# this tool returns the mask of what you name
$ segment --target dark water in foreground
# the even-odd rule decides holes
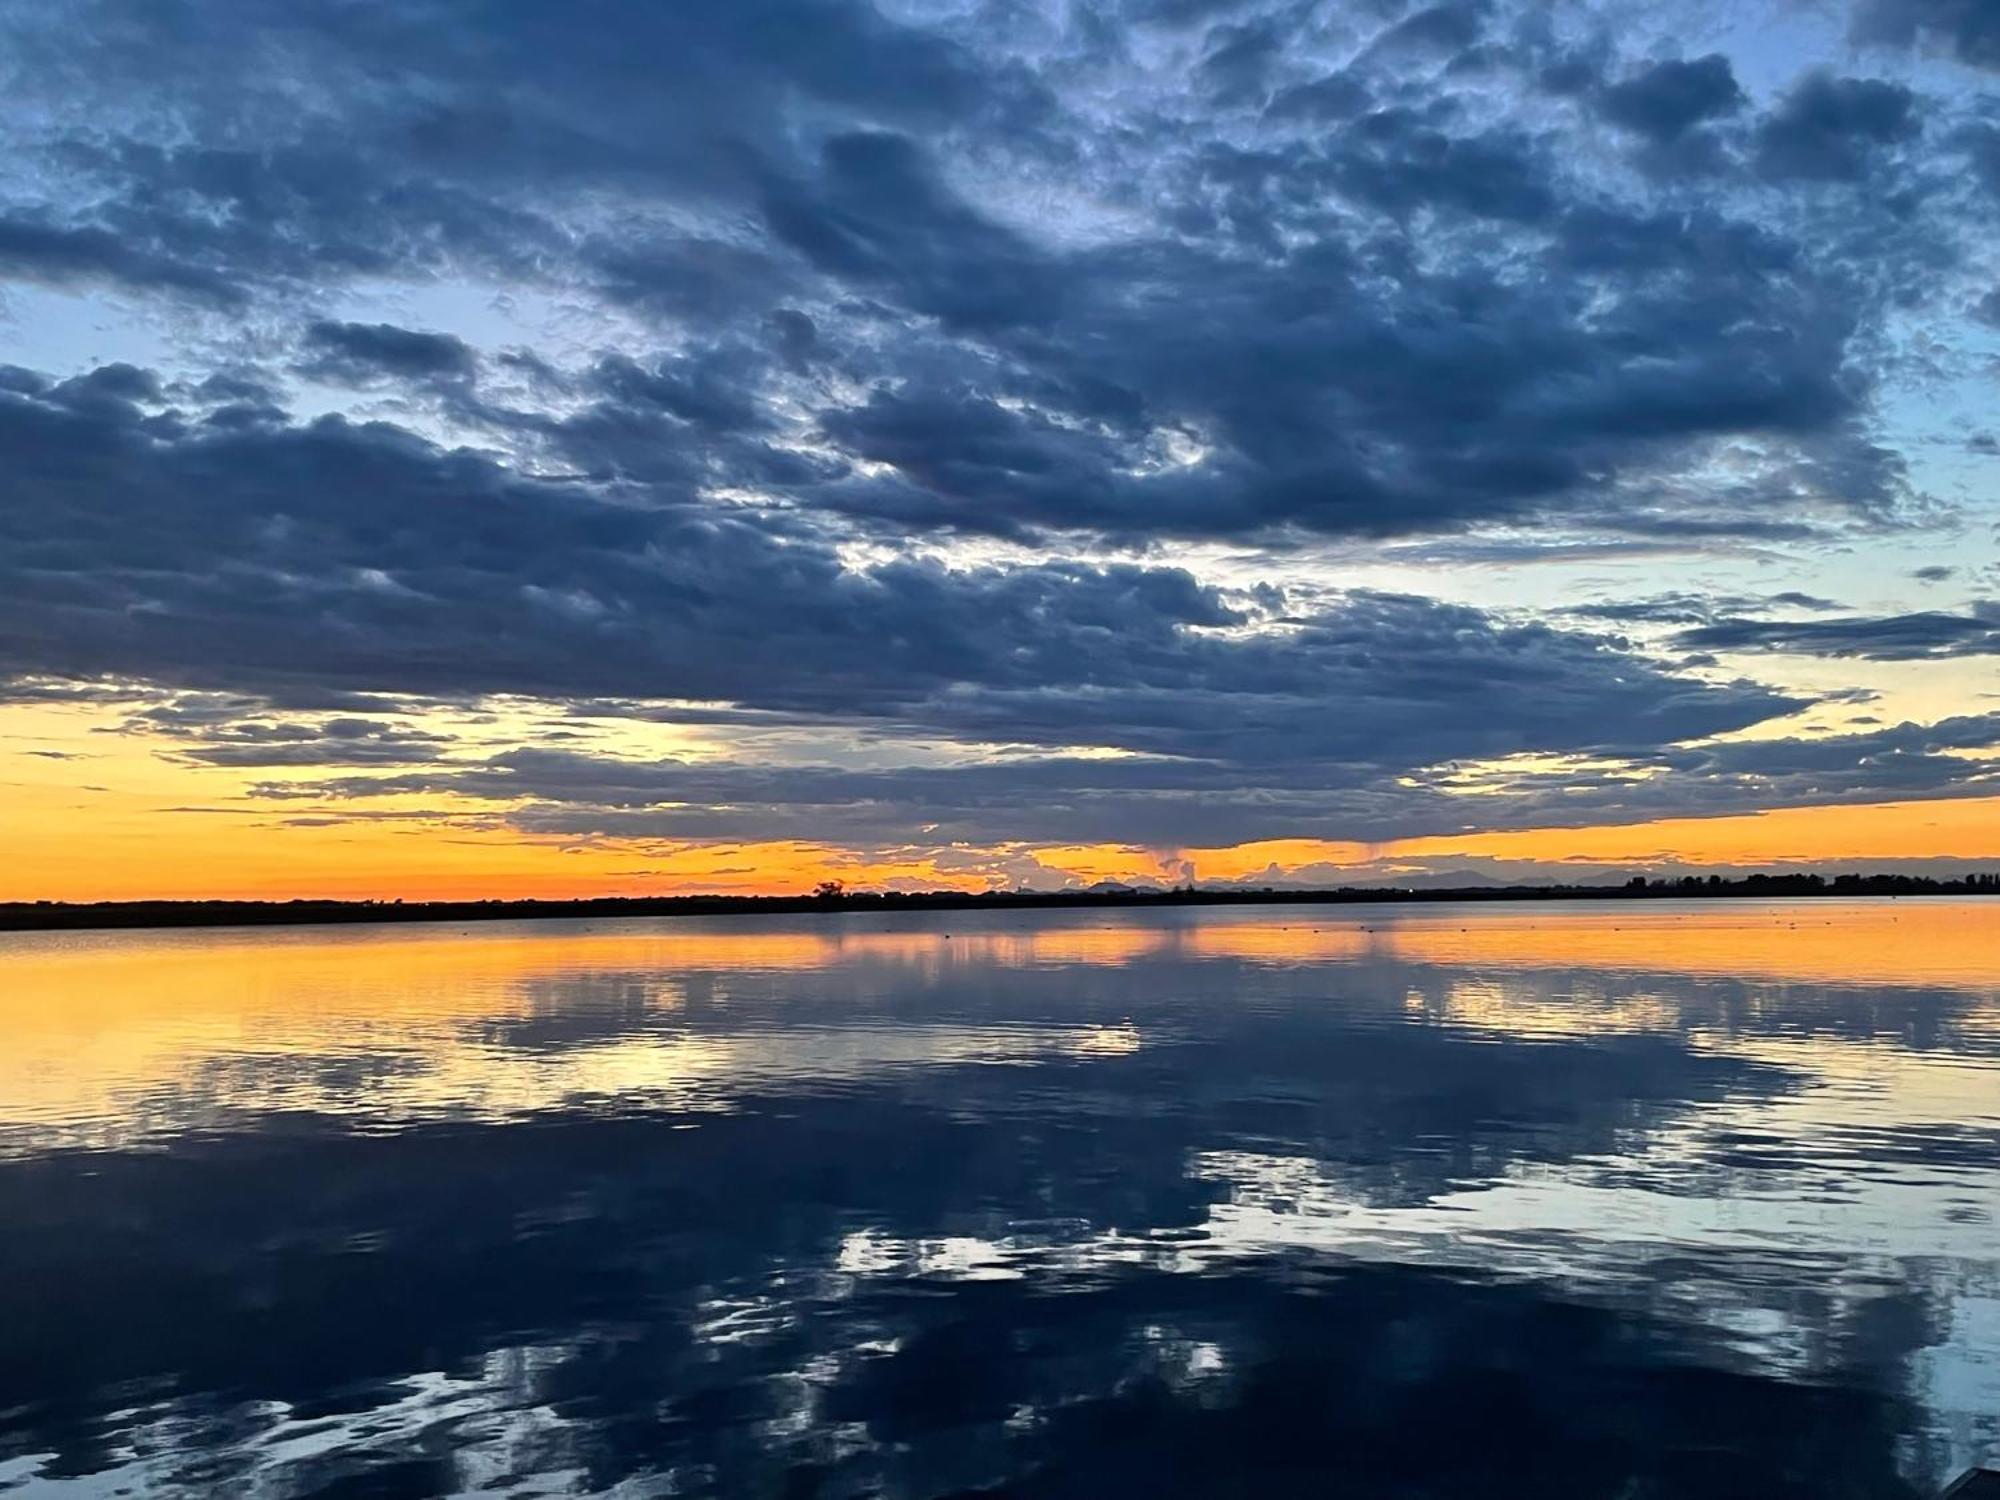
[[[0,938],[0,1493],[25,1496],[569,1494],[1522,1497],[1914,1497],[1993,1451],[2000,1426],[2000,902],[1765,904],[1053,913]]]

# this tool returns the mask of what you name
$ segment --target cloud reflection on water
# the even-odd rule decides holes
[[[1419,1418],[1442,1402],[1500,1494],[1911,1493],[2000,1438],[1992,1217],[2000,1207],[2000,928],[1976,903],[1758,907],[966,915],[903,923],[737,923],[10,939],[0,1015],[0,1300],[0,1493],[104,1493],[118,1475],[151,1491],[305,1495],[342,1483],[394,1494],[527,1486],[526,1493],[1089,1493],[1137,1443],[1167,1468],[1122,1476],[1186,1493],[1340,1473],[1358,1494],[1444,1494],[1461,1474]]]

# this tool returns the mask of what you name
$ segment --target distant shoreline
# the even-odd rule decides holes
[[[1755,876],[1731,880],[1695,877],[1653,880],[1640,877],[1619,886],[1540,885],[1420,889],[1384,887],[1128,890],[973,893],[947,891],[759,896],[708,895],[420,902],[351,900],[56,902],[0,903],[0,931],[26,931],[469,921],[572,920],[680,916],[1276,905],[1307,906],[1434,902],[1517,902],[1558,900],[1765,899],[1777,897],[2000,896],[2000,873],[1945,880],[1893,875]]]

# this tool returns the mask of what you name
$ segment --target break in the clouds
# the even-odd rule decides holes
[[[1975,0],[1875,0],[1773,10],[1760,26],[1708,4],[899,2],[760,0],[721,6],[304,0],[0,1],[0,475],[0,674],[13,701],[91,698],[171,759],[360,817],[384,794],[496,807],[527,833],[709,841],[812,839],[858,850],[1100,840],[1159,848],[1283,837],[1358,838],[1987,790],[1995,732],[1978,676],[1996,653],[1990,407],[2000,278],[2000,27]],[[1940,676],[1882,727],[1851,721],[1882,677],[1829,685],[1826,663],[1916,663]],[[468,739],[462,721],[503,699],[537,728]],[[701,728],[705,752],[646,746],[660,728]]]

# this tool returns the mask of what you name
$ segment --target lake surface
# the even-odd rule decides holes
[[[528,1495],[1617,1497],[1926,1497],[2000,1438],[2000,901],[1801,902],[989,913],[0,937],[0,1495]]]

